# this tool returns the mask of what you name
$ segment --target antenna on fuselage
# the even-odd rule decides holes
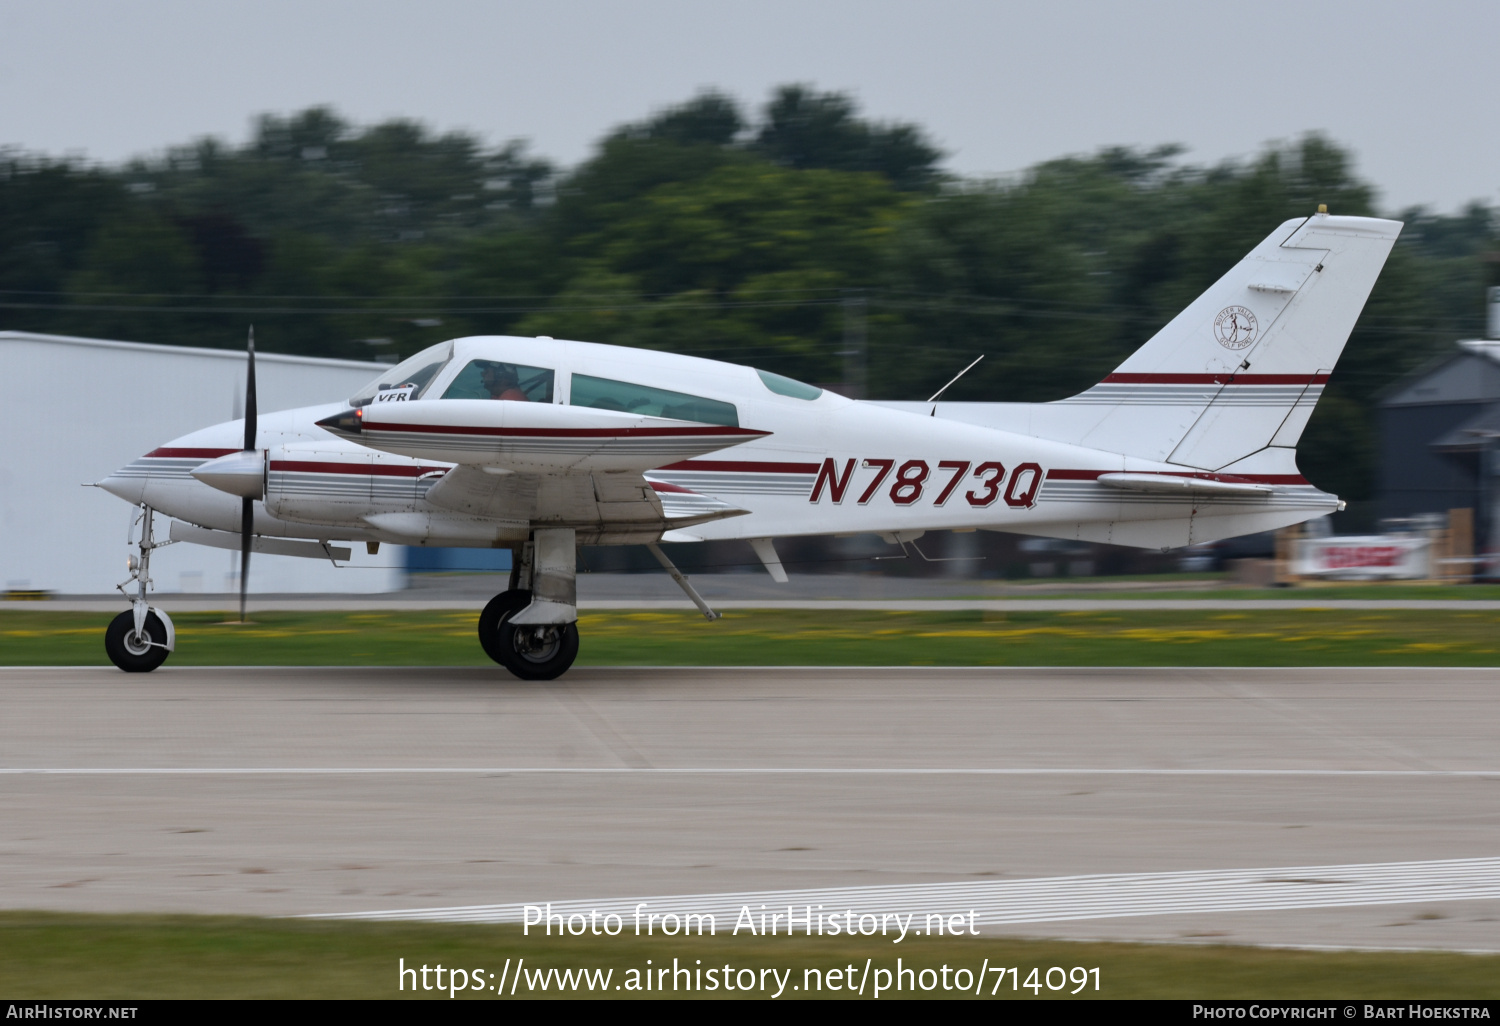
[[[958,374],[929,398],[926,402],[933,402],[937,400],[939,396],[955,383],[979,362],[983,359],[985,354],[981,354]]]

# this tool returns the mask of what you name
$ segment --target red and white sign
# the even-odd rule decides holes
[[[1430,575],[1431,542],[1428,537],[1416,533],[1372,536],[1336,536],[1302,539],[1294,570],[1297,575],[1354,578],[1421,579]]]

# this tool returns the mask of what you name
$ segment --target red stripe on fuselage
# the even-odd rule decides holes
[[[817,474],[820,464],[812,463],[795,463],[739,461],[688,460],[665,466],[658,469],[672,471],[731,472],[748,473],[786,473]]]
[[[272,460],[270,466],[271,471],[332,474],[350,474],[368,476],[418,477],[430,473],[446,473],[449,468],[429,466],[413,466],[361,463],[299,461],[280,461]]]
[[[724,426],[720,427],[559,429],[499,428],[416,424],[372,423],[367,421],[362,424],[365,431],[378,431],[477,435],[505,437],[558,438],[604,438],[749,436],[758,437],[771,433]]]
[[[162,447],[147,453],[143,458],[189,458],[212,459],[231,454],[242,450],[231,448],[182,448]]]
[[[1230,483],[1305,485],[1309,483],[1301,474],[1254,474],[1232,475],[1187,470],[1179,471],[1145,471],[1054,469],[1047,472],[1047,480],[1069,480],[1092,481],[1105,474],[1134,473],[1189,478]]]
[[[1327,383],[1330,374],[1261,374],[1239,373],[1204,374],[1173,374],[1111,373],[1101,383],[1118,384],[1171,384],[1194,385],[1200,384],[1237,385],[1306,385]]]

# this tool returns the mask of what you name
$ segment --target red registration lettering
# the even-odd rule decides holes
[[[894,459],[864,459],[863,464],[864,468],[877,467],[879,471],[859,498],[858,503],[863,504],[868,503],[890,472],[895,463]]]
[[[992,461],[980,464],[974,471],[974,476],[979,477],[985,486],[983,490],[973,490],[966,493],[966,499],[972,507],[987,507],[998,497],[1006,469],[1001,462]]]
[[[831,458],[826,458],[820,468],[809,501],[816,503],[822,496],[825,484],[834,503],[841,503],[851,478],[856,460],[852,458],[847,459],[842,475],[838,474],[836,462]]]
[[[934,501],[934,505],[940,506],[945,503],[957,486],[959,482],[967,473],[971,464],[966,461],[957,461],[945,460],[938,463],[939,470],[954,470],[952,476]]]
[[[921,501],[932,466],[923,459],[907,459],[897,468],[897,461],[889,458],[846,458],[842,463],[830,457],[824,459],[819,467],[809,498],[810,502],[819,503],[826,492],[834,504],[840,504],[849,490],[857,463],[864,469],[873,469],[876,473],[859,494],[857,502],[865,506],[876,496],[895,470],[888,494],[893,504],[908,507]],[[975,467],[968,461],[944,460],[937,463],[938,469],[951,472],[933,501],[934,506],[943,506],[967,477],[978,478],[978,486],[963,493],[968,505],[979,508],[987,507],[1003,496],[1007,505],[1013,508],[1029,508],[1034,506],[1047,473],[1035,462],[1022,463],[1007,477],[1007,467],[999,461],[987,461]]]
[[[924,460],[908,460],[899,468],[896,479],[890,490],[890,497],[896,505],[909,505],[918,501],[922,495],[923,485],[929,473],[929,466]]]
[[[1011,477],[1005,492],[1005,502],[1013,508],[1030,508],[1034,504],[1044,476],[1038,463],[1028,462],[1017,466]]]

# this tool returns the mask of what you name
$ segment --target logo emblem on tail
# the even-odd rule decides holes
[[[1242,306],[1230,306],[1221,311],[1217,316],[1214,323],[1214,333],[1219,344],[1230,350],[1243,350],[1252,344],[1257,337],[1258,323],[1252,311]]]

